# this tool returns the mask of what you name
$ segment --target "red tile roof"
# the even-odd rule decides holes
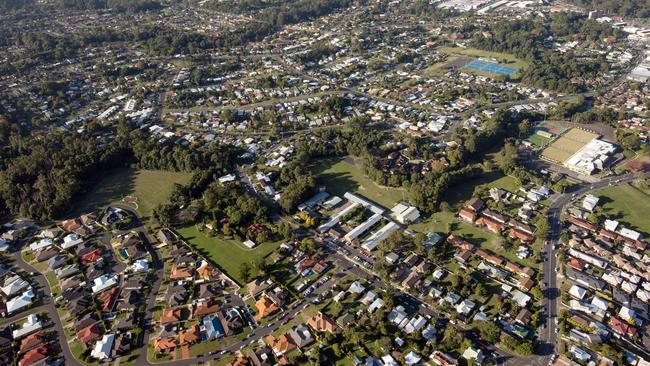
[[[101,257],[102,252],[100,248],[95,248],[95,249],[87,253],[86,253],[80,257],[80,261],[84,264],[97,262]]]
[[[42,331],[39,331],[39,332],[31,334],[26,337],[20,341],[20,353],[21,353],[25,352],[42,344],[44,340]]]
[[[30,350],[31,351],[26,352],[20,360],[18,364],[20,366],[26,366],[31,365],[46,358],[47,357],[48,349],[47,344],[38,348]]]
[[[106,313],[106,312],[110,312],[113,307],[118,295],[119,291],[119,287],[114,287],[101,293],[98,296],[99,301],[102,303],[102,311]]]
[[[632,337],[637,333],[637,328],[622,320],[616,317],[611,317],[609,323],[610,327],[615,331],[619,333],[627,336]]]
[[[169,308],[164,310],[162,315],[160,319],[160,324],[165,324],[174,323],[180,321],[182,312],[183,311],[179,308]]]
[[[82,329],[75,334],[80,342],[86,344],[95,339],[101,336],[101,332],[99,328],[98,323],[94,323]]]

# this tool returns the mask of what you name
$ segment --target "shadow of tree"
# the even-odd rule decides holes
[[[71,212],[68,217],[75,217],[120,200],[134,191],[136,183],[136,175],[137,173],[135,169],[117,169],[106,172],[102,177],[97,177],[93,185],[88,189],[75,207],[77,208]]]

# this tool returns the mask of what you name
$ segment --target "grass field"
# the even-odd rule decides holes
[[[321,183],[325,185],[328,192],[333,195],[342,196],[346,192],[355,192],[389,209],[399,202],[408,198],[408,193],[405,189],[398,188],[384,187],[377,184],[370,179],[364,176],[362,168],[357,166],[352,162],[352,158],[347,158],[343,159],[337,158],[335,159],[325,159],[316,164],[311,167],[312,172],[317,175]]]
[[[192,174],[177,172],[157,171],[124,169],[111,172],[104,178],[92,189],[86,195],[86,196],[79,206],[82,213],[113,203],[119,203],[126,204],[121,200],[128,195],[133,196],[137,198],[137,210],[141,215],[146,216],[150,215],[155,206],[167,200],[174,183],[185,184],[190,180]],[[130,205],[135,207],[134,203]]]
[[[646,193],[631,185],[627,184],[605,188],[594,193],[601,198],[602,206],[605,212],[609,215],[613,215],[613,219],[619,220],[623,223],[634,226],[632,227],[642,232],[647,236],[650,235],[650,222],[646,212],[650,206],[650,194]]]
[[[534,145],[538,147],[545,147],[551,140],[548,138],[539,135],[534,133],[527,138],[525,139]]]
[[[196,226],[183,227],[177,231],[185,240],[196,248],[200,254],[211,260],[216,264],[231,277],[240,284],[245,283],[240,274],[240,267],[242,263],[249,263],[259,258],[265,257],[279,248],[281,241],[277,242],[273,242],[263,243],[252,249],[247,248],[240,242],[236,240],[228,240],[217,237],[210,237],[204,233],[199,231]],[[256,276],[256,273],[251,274]]]
[[[552,161],[561,163],[567,160],[589,142],[598,136],[597,134],[576,128],[572,128],[556,140],[542,152],[542,156]]]

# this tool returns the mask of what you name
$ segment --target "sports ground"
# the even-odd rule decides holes
[[[497,75],[509,75],[513,74],[518,71],[518,68],[503,65],[479,59],[469,62],[465,67],[473,70],[485,72],[490,73]]]
[[[542,152],[542,157],[551,161],[558,163],[562,163],[572,156],[589,142],[598,136],[597,134],[587,131],[575,128],[569,130],[556,140]]]

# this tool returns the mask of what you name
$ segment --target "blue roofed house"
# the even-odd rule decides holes
[[[220,321],[217,316],[213,315],[209,315],[204,318],[200,327],[203,339],[208,340],[216,339],[224,336],[224,329]]]

